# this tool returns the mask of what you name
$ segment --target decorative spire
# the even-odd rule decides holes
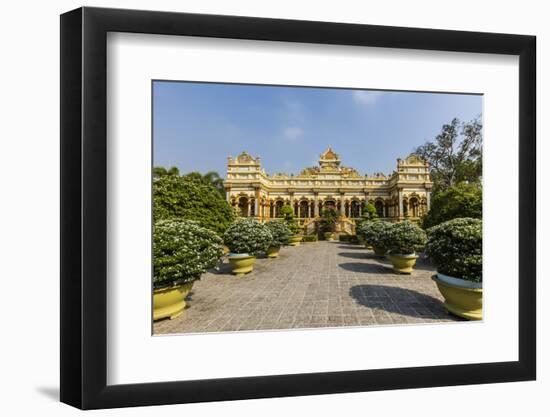
[[[328,168],[337,168],[340,164],[340,159],[337,153],[333,151],[331,147],[329,146],[325,152],[320,155],[319,164],[321,167]]]

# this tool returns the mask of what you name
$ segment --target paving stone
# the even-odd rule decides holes
[[[298,329],[330,327],[449,322],[460,319],[448,314],[442,303],[442,298],[431,277],[435,272],[426,262],[420,260],[412,275],[395,275],[388,261],[359,246],[345,245],[338,242],[318,242],[311,244],[282,248],[278,259],[258,258],[253,272],[242,277],[231,275],[226,261],[217,269],[207,273],[195,283],[187,301],[188,307],[182,315],[172,320],[164,320],[154,323],[154,334],[179,333],[192,333],[251,330]]]

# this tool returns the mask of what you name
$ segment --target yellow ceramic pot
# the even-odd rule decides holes
[[[376,255],[381,256],[385,256],[386,252],[387,254],[387,249],[374,246],[372,246],[372,249]]]
[[[325,240],[330,241],[332,241],[334,238],[334,234],[331,232],[325,232],[324,235]]]
[[[372,245],[369,245],[371,244],[365,242],[364,245],[366,249],[371,250],[373,249]]]
[[[444,305],[448,311],[456,315],[469,320],[482,320],[482,292],[481,283],[474,283],[470,281],[438,274],[432,277],[445,300]]]
[[[185,298],[189,293],[193,285],[193,281],[185,284],[155,289],[154,288],[153,297],[153,319],[157,320],[165,318],[173,319],[181,315],[186,305]]]
[[[280,247],[269,247],[267,251],[266,252],[268,258],[276,258],[280,255],[279,254]]]
[[[238,276],[243,276],[253,270],[253,266],[257,258],[248,254],[229,254],[228,258],[232,266],[232,272]]]
[[[393,266],[394,272],[402,274],[410,274],[413,272],[413,268],[416,262],[417,256],[414,254],[406,255],[394,254],[390,254],[388,257]]]
[[[289,245],[292,246],[296,246],[300,245],[300,244],[302,240],[302,236],[300,235],[295,235],[290,238],[290,242]]]

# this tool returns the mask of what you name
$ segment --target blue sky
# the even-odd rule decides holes
[[[339,154],[343,165],[355,168],[362,174],[378,172],[390,173],[396,168],[396,159],[406,157],[415,147],[433,139],[441,130],[441,126],[456,117],[467,122],[482,113],[482,97],[475,95],[373,91],[365,90],[334,89],[155,81],[153,89],[154,166],[177,166],[182,173],[197,171],[204,173],[213,170],[225,177],[227,156],[235,156],[244,150],[253,155],[261,157],[262,165],[269,174],[281,172],[298,174],[305,167],[316,165],[319,156],[329,145]]]

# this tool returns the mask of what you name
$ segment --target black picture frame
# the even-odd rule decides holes
[[[536,376],[536,132],[536,38],[532,36],[274,19],[96,8],[84,7],[61,15],[61,196],[61,401],[79,408],[88,409],[276,397],[533,380]],[[106,42],[108,32],[121,32],[277,41],[514,55],[519,56],[519,308],[519,361],[507,362],[265,376],[107,386],[107,304],[106,266],[107,250],[107,180]]]

